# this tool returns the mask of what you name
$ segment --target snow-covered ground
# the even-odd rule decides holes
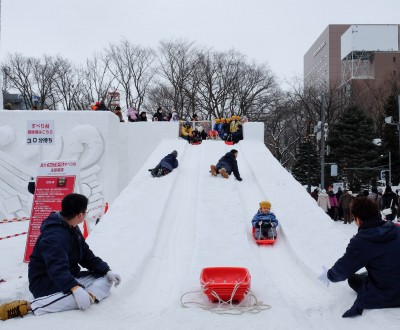
[[[72,311],[36,317],[32,315],[0,323],[0,329],[52,328],[65,329],[306,329],[399,329],[400,309],[365,310],[362,316],[352,319],[342,319],[341,315],[354,303],[355,295],[345,282],[323,286],[317,279],[323,265],[330,267],[343,253],[351,236],[356,233],[356,226],[330,220],[309,195],[273,157],[261,142],[247,140],[233,146],[239,150],[238,163],[243,182],[239,182],[232,177],[227,180],[210,176],[209,167],[232,148],[219,141],[204,141],[202,145],[192,146],[179,139],[162,140],[142,168],[114,202],[89,237],[88,242],[94,252],[110,264],[113,270],[121,274],[123,283],[117,288],[113,288],[110,297],[86,311]],[[199,275],[203,268],[213,266],[236,266],[248,268],[252,277],[251,288],[256,297],[272,308],[256,314],[227,315],[196,308],[182,308],[181,301],[182,294],[200,289]],[[0,283],[0,303],[15,299],[32,299],[28,290],[27,265],[22,262],[25,247],[26,235],[0,241],[0,275],[6,282]],[[257,246],[251,235],[251,220],[258,208],[258,203],[267,198],[280,223],[278,229],[279,239],[274,246]],[[162,178],[152,178],[147,169],[155,166],[161,158],[174,149],[178,151],[179,168]],[[28,222],[0,224],[0,237],[27,231]],[[191,301],[208,302],[201,292],[185,296]]]

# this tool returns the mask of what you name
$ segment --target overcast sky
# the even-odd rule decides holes
[[[303,76],[303,56],[316,39],[329,24],[400,24],[400,0],[333,0],[329,1],[317,0],[125,0],[1,0],[1,58],[7,53],[19,52],[27,56],[40,57],[44,54],[53,55],[61,54],[75,62],[81,62],[95,51],[100,51],[111,42],[119,42],[123,37],[138,45],[155,47],[161,39],[182,38],[222,51],[234,48],[251,59],[268,64],[280,80],[290,79],[294,76]]]

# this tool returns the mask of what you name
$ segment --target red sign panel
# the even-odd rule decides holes
[[[41,176],[37,177],[34,197],[27,240],[24,258],[24,262],[28,262],[34,246],[40,233],[40,228],[42,221],[48,217],[51,212],[61,210],[61,201],[66,195],[74,192],[76,177],[75,175],[65,176]]]

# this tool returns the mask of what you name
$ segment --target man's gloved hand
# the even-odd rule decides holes
[[[77,304],[79,309],[84,310],[90,307],[92,301],[91,297],[88,292],[81,287],[80,286],[72,289],[73,295],[75,300]]]
[[[264,223],[261,221],[259,221],[258,224],[260,226]]]
[[[318,278],[322,283],[328,287],[329,287],[330,283],[330,281],[327,276],[328,269],[325,265],[323,266],[322,267],[323,271],[319,277]]]
[[[116,287],[121,283],[121,279],[120,275],[111,271],[108,271],[106,275],[106,277],[109,281],[113,282],[115,287]]]
[[[236,179],[239,181],[241,181],[244,180],[240,177]]]

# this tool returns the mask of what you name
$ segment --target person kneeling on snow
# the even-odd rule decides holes
[[[217,165],[210,165],[210,171],[213,176],[217,176],[217,174],[221,174],[224,178],[229,178],[229,176],[233,171],[233,173],[235,177],[238,181],[242,181],[242,178],[240,176],[236,159],[238,155],[238,151],[234,149],[231,150],[231,151],[227,153],[218,161]]]
[[[166,175],[173,171],[173,169],[177,168],[178,166],[178,162],[177,157],[178,153],[175,149],[173,152],[164,157],[156,167],[152,169],[148,169],[153,177],[161,177]]]
[[[352,307],[341,316],[348,317],[361,315],[364,309],[400,307],[400,259],[397,254],[400,249],[400,229],[390,221],[382,221],[377,202],[360,195],[351,202],[350,211],[358,228],[358,232],[350,241],[343,256],[329,270],[323,265],[323,271],[319,278],[327,287],[332,282],[339,282],[347,279],[350,287],[357,293],[357,297]],[[365,267],[367,271],[359,274],[355,273]]]
[[[255,229],[254,234],[255,239],[260,240],[265,239],[266,236],[269,239],[276,239],[277,234],[276,229],[278,225],[278,221],[274,213],[270,212],[271,207],[271,203],[267,201],[260,202],[260,207],[258,211],[254,216],[252,220],[252,225]]]
[[[84,239],[78,225],[84,221],[87,211],[88,199],[83,195],[72,193],[64,197],[61,203],[62,212],[53,212],[43,222],[40,229],[41,233],[36,242],[31,255],[28,269],[29,289],[35,299],[31,302],[19,300],[0,305],[0,319],[5,320],[19,316],[25,316],[30,310],[36,315],[78,309],[84,310],[106,298],[110,293],[112,285],[119,286],[122,277],[111,271],[107,263],[95,256]],[[80,266],[85,268],[89,271],[81,271]]]

